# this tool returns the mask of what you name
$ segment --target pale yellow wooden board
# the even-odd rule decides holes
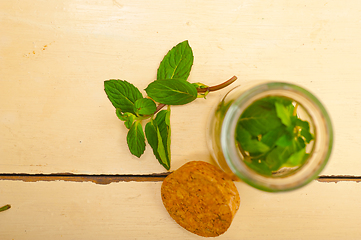
[[[106,240],[117,239],[172,239],[176,240],[193,239],[204,239],[185,230],[181,227],[171,218],[162,204],[160,192],[161,182],[138,183],[140,182],[117,183],[108,185],[97,185],[92,183],[44,182],[30,183],[7,181],[0,181],[0,204],[12,203],[12,209],[0,213],[0,240],[47,239],[102,239]],[[247,239],[254,240],[265,239],[285,240],[294,239],[310,240],[317,239],[352,240],[360,239],[361,233],[361,205],[359,200],[361,196],[361,184],[353,182],[325,183],[313,182],[309,186],[293,192],[277,194],[266,193],[253,189],[242,183],[236,183],[241,196],[241,205],[228,231],[216,239]]]
[[[116,117],[114,111],[103,90],[103,81],[112,78],[127,79],[143,90],[155,78],[158,65],[168,50],[178,42],[188,39],[195,55],[195,61],[189,81],[214,85],[235,75],[239,77],[238,84],[244,84],[255,79],[269,79],[289,81],[305,87],[318,96],[329,111],[335,127],[335,144],[330,163],[323,174],[341,174],[360,175],[361,109],[361,57],[361,23],[360,18],[361,2],[356,0],[351,1],[286,1],[254,0],[238,1],[194,1],[144,0],[122,1],[70,0],[56,1],[2,0],[0,7],[0,171],[7,173],[47,173],[60,172],[83,173],[151,173],[164,171],[148,149],[141,159],[130,156],[126,144],[126,129]],[[226,90],[185,106],[172,108],[172,140],[173,170],[190,160],[211,161],[205,142],[206,123],[211,109]]]

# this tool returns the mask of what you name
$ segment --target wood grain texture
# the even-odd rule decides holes
[[[236,84],[245,84],[255,79],[283,80],[301,85],[317,95],[329,111],[335,127],[335,142],[333,154],[323,175],[360,175],[361,107],[360,55],[361,25],[359,14],[361,7],[361,1],[306,1],[300,2],[278,1],[176,1],[159,0],[150,2],[145,0],[125,1],[68,0],[60,1],[24,0],[14,1],[6,0],[0,2],[0,127],[0,171],[6,173],[83,173],[132,174],[159,173],[165,171],[153,156],[149,147],[140,159],[130,155],[126,145],[126,129],[116,117],[114,111],[103,90],[103,81],[112,78],[126,79],[143,90],[155,77],[158,64],[169,49],[179,42],[188,39],[194,52],[195,60],[189,81],[214,85],[235,75],[239,78]],[[205,141],[207,120],[212,109],[220,97],[229,90],[225,90],[208,96],[207,100],[199,99],[189,105],[172,108],[172,170],[177,169],[186,162],[196,160],[211,161]]]
[[[138,183],[140,182],[116,183],[108,185],[99,185],[91,183],[49,182],[28,183],[8,181],[0,181],[0,205],[11,204],[12,208],[0,214],[0,239],[15,239],[19,240],[28,239],[88,239],[164,239],[171,238],[176,240],[191,239],[204,239],[185,230],[174,221],[163,206],[160,193],[161,183],[157,182]],[[276,194],[262,192],[249,187],[242,183],[236,183],[241,199],[241,205],[228,231],[216,239],[248,239],[252,240],[267,239],[305,239],[356,240],[361,236],[360,218],[361,207],[359,200],[361,196],[361,184],[352,182],[330,183],[314,182],[308,186],[293,192]]]

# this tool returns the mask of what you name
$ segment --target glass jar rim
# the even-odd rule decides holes
[[[296,189],[301,187],[318,177],[319,173],[323,170],[331,154],[333,142],[333,132],[331,120],[324,106],[313,94],[301,87],[296,85],[284,82],[273,81],[255,86],[247,90],[235,99],[230,106],[225,114],[221,129],[220,142],[223,153],[228,166],[235,175],[250,185],[262,190],[271,192],[280,191],[286,191]],[[235,137],[235,131],[238,120],[242,112],[253,102],[264,97],[274,95],[284,96],[294,100],[302,104],[306,111],[312,113],[313,120],[317,126],[319,136],[315,140],[318,153],[312,155],[307,163],[298,170],[295,170],[293,174],[284,177],[274,178],[261,175],[250,169],[243,161],[236,146]]]

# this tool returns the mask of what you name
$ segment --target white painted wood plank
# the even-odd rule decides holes
[[[62,1],[23,0],[15,1],[0,1],[0,172],[37,173],[68,172],[77,173],[151,173],[164,171],[148,149],[141,159],[130,156],[126,144],[126,129],[116,117],[114,111],[103,90],[103,81],[110,78],[127,79],[143,90],[155,77],[158,65],[164,55],[176,43],[188,39],[194,51],[195,61],[189,81],[214,85],[235,75],[239,77],[238,83],[244,84],[255,79],[272,79],[289,81],[304,86],[314,93],[324,102],[333,120],[336,135],[334,151],[329,165],[323,174],[343,174],[360,175],[361,109],[361,74],[360,61],[361,24],[359,20],[361,1],[307,1],[299,2],[279,1],[176,1],[157,0],[151,2],[143,0],[127,1],[66,0]],[[211,161],[205,142],[205,126],[211,108],[227,90],[209,96],[207,100],[200,99],[186,106],[172,108],[172,136],[173,170],[190,160]]]
[[[12,208],[0,214],[0,238],[5,240],[10,239],[80,239],[166,239],[171,238],[175,240],[192,239],[203,239],[180,227],[168,214],[162,204],[160,193],[161,182],[125,182],[106,185],[97,185],[92,183],[46,182],[27,183],[15,181],[0,181],[0,204],[12,203]],[[328,239],[343,240],[359,239],[361,235],[361,205],[359,200],[361,196],[361,183],[349,182],[329,183],[314,182],[309,186],[293,192],[278,194],[266,193],[253,189],[242,183],[236,183],[241,196],[241,203],[240,208],[231,226],[225,234],[221,235],[218,239],[275,239],[280,240],[287,239]]]

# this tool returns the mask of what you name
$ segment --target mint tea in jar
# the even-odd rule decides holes
[[[235,176],[252,186],[261,190],[273,192],[292,190],[303,186],[316,178],[325,166],[331,153],[333,138],[332,125],[327,111],[318,99],[312,94],[299,86],[282,82],[267,82],[260,84],[246,87],[242,86],[236,88],[227,93],[212,113],[209,128],[208,144],[213,157],[221,169],[227,173]]]

